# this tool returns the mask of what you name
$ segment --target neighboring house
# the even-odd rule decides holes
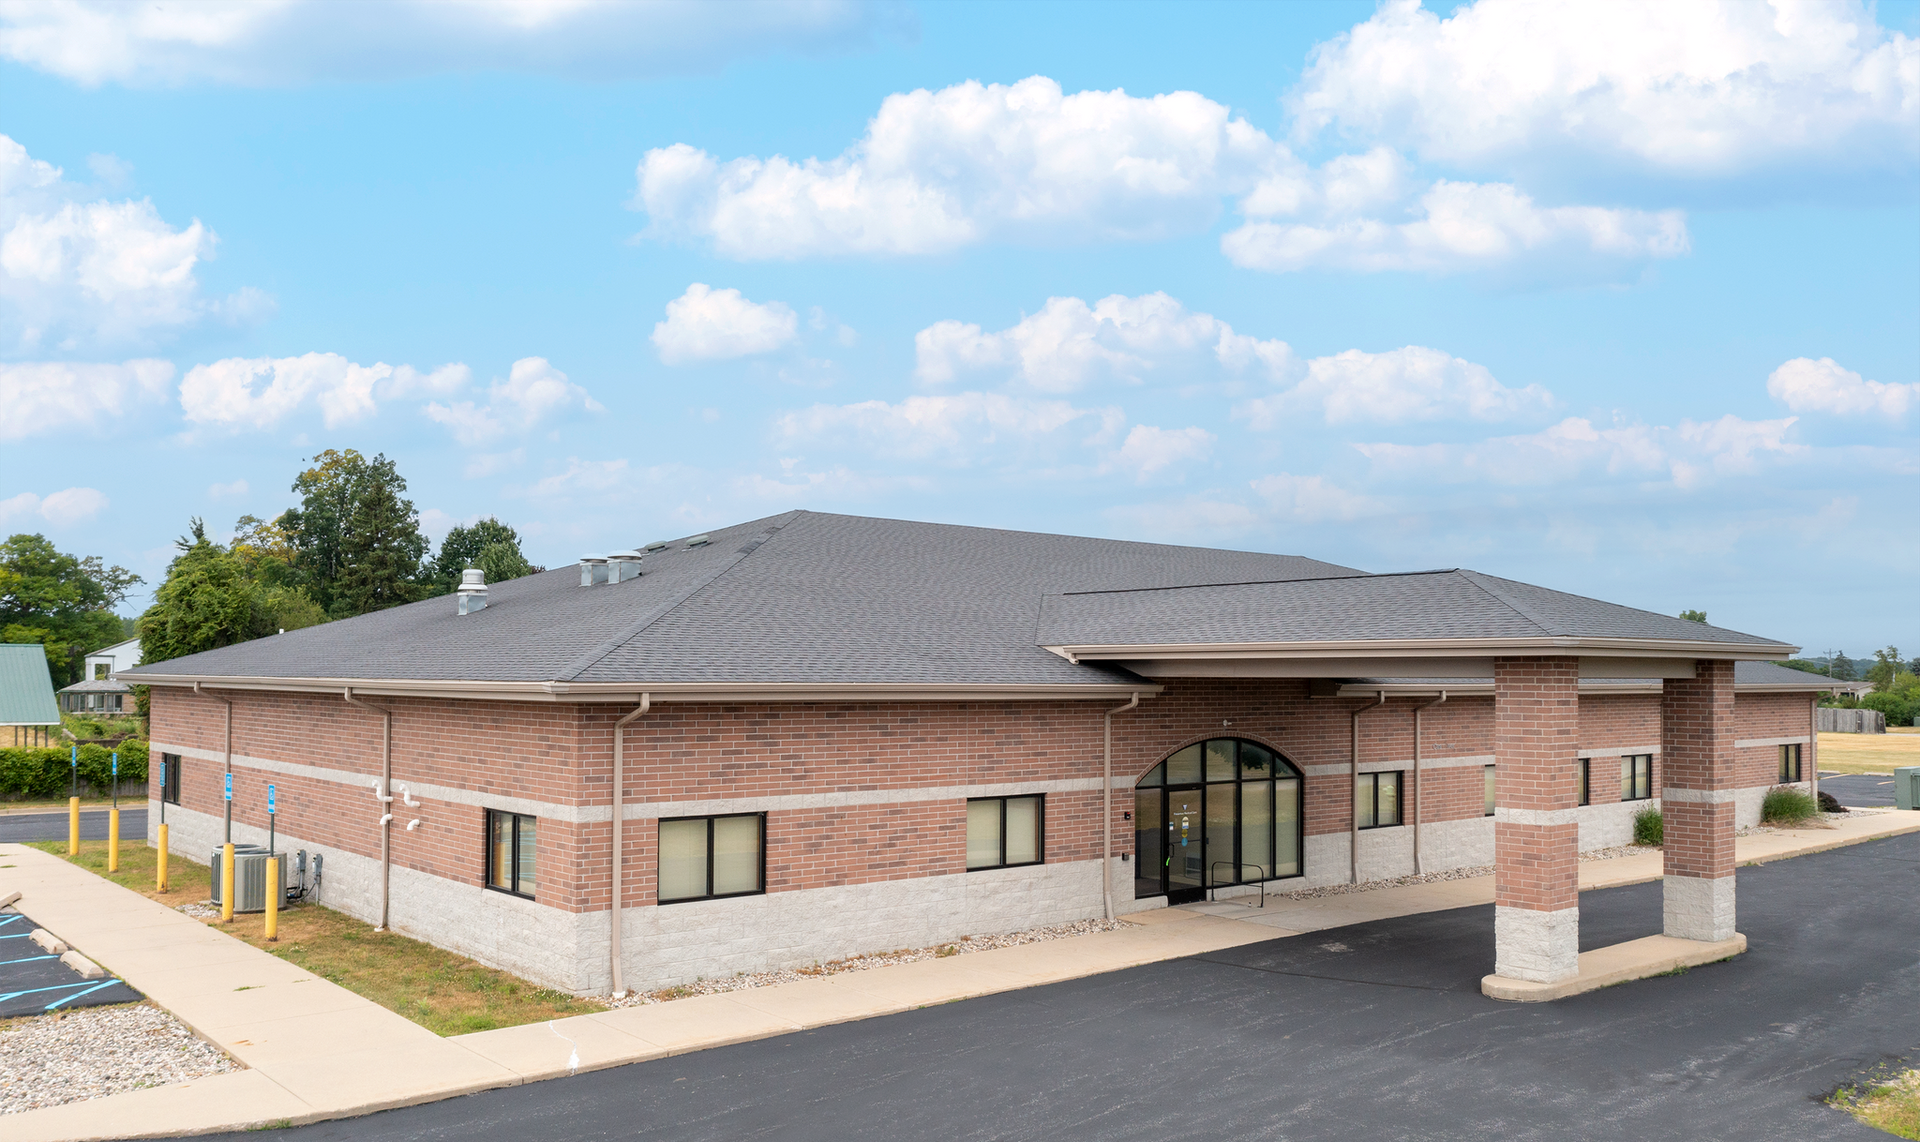
[[[1134,911],[1224,895],[1495,865],[1495,971],[1527,979],[1571,975],[1578,955],[1577,852],[1628,842],[1636,809],[1665,809],[1667,935],[1719,940],[1733,933],[1732,830],[1756,820],[1767,787],[1814,778],[1813,702],[1831,680],[1770,665],[1796,649],[1776,641],[1461,570],[1375,575],[1306,558],[795,512],[466,592],[133,669],[122,677],[151,685],[152,747],[168,764],[173,845],[200,860],[222,840],[223,770],[234,774],[233,839],[265,841],[265,785],[277,785],[279,843],[325,854],[327,904],[573,993],[605,993]]]
[[[79,713],[119,714],[131,710],[130,687],[115,677],[119,671],[129,669],[138,664],[141,652],[139,639],[132,639],[103,648],[86,656],[83,680],[59,691],[59,705],[62,712]]]
[[[0,745],[19,747],[53,745],[52,731],[60,725],[60,712],[56,701],[44,648],[37,644],[0,644]]]

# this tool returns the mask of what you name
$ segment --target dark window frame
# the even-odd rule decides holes
[[[751,813],[734,813],[658,818],[655,832],[655,898],[657,906],[665,906],[714,900],[733,899],[766,894],[767,830],[767,814],[763,812]],[[660,851],[659,826],[688,821],[705,822],[706,846],[705,860],[706,894],[664,898],[660,893],[658,872]],[[714,851],[715,821],[750,818],[758,823],[758,855],[757,887],[751,890],[726,893],[714,893]]]
[[[1580,766],[1579,785],[1579,806],[1586,806],[1591,804],[1591,775],[1592,757],[1584,757],[1579,759]]]
[[[1401,770],[1363,772],[1358,775],[1355,792],[1354,813],[1357,829],[1363,830],[1404,827],[1404,815],[1405,771]],[[1394,802],[1395,818],[1390,822],[1380,821],[1380,778],[1392,776],[1395,793]],[[1364,784],[1370,789],[1372,824],[1358,824],[1360,811],[1360,796],[1359,784]]]
[[[1234,879],[1205,884],[1205,890],[1302,878],[1306,876],[1307,776],[1303,768],[1275,747],[1256,739],[1243,737],[1210,737],[1188,742],[1167,754],[1135,784],[1135,796],[1146,790],[1157,791],[1164,798],[1168,789],[1200,789],[1205,819],[1208,790],[1227,782],[1205,780],[1204,771],[1200,782],[1167,783],[1165,770],[1171,758],[1188,748],[1205,746],[1215,741],[1235,742],[1235,770],[1236,826]],[[1279,783],[1295,781],[1294,846],[1296,872],[1243,880],[1244,834],[1238,823],[1244,821],[1245,785],[1270,782],[1274,785],[1273,820],[1279,820]],[[1239,760],[1240,745],[1252,746],[1272,756],[1274,765],[1268,777],[1248,777]],[[1152,899],[1166,896],[1166,880],[1161,878],[1161,892],[1142,893],[1139,886],[1142,879],[1136,869],[1136,899]],[[1280,831],[1277,827],[1271,833],[1273,848],[1271,867],[1278,869]],[[1209,866],[1206,879],[1211,880],[1212,870]],[[1139,853],[1126,854],[1138,859]]]
[[[179,754],[161,753],[161,759],[165,769],[165,777],[161,783],[160,800],[166,803],[177,805],[181,804],[181,760]]]
[[[998,864],[978,865],[967,864],[966,871],[970,872],[1012,868],[1029,867],[1046,863],[1046,799],[1044,793],[974,798],[967,798],[969,809],[974,803],[1000,802],[1000,860]],[[1007,816],[1006,803],[1011,800],[1036,800],[1036,820],[1038,831],[1036,848],[1038,859],[1009,864],[1006,859],[1007,837]]]
[[[1653,800],[1655,793],[1652,774],[1653,757],[1651,753],[1621,755],[1622,769],[1622,802]],[[1629,779],[1628,766],[1632,766],[1632,775]],[[1643,777],[1645,792],[1640,792],[1642,784]]]
[[[520,842],[520,823],[522,819],[536,822],[535,841],[537,847],[537,816],[504,810],[486,809],[483,827],[484,869],[483,886],[488,890],[532,901],[538,889],[538,860],[534,874],[535,892],[524,892],[519,889],[521,879],[519,866]],[[512,826],[508,850],[513,867],[507,888],[495,884],[495,852],[493,843],[494,821],[500,817],[511,818]]]
[[[1784,743],[1779,746],[1778,777],[1777,784],[1794,784],[1804,780],[1803,759],[1804,755],[1802,743]]]
[[[1483,767],[1483,817],[1495,817],[1497,808],[1497,784],[1496,765],[1488,764]]]

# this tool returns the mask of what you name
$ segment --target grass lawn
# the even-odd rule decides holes
[[[306,904],[280,911],[278,942],[265,941],[263,914],[237,914],[232,925],[208,922],[231,936],[277,955],[442,1035],[462,1034],[605,1010],[602,1004],[543,988],[512,975],[404,936],[375,932],[370,925],[323,906]],[[174,854],[169,861],[170,892],[154,891],[157,851],[137,838],[122,843],[120,872],[107,874],[106,841],[83,841],[78,857],[66,858],[65,842],[37,843],[31,846],[67,859],[118,884],[173,906],[210,899],[211,869]]]
[[[1920,766],[1920,734],[1890,732],[1882,734],[1822,733],[1818,735],[1818,761],[1821,769],[1846,773],[1869,773],[1888,774],[1895,766]]]
[[[1902,1138],[1920,1141],[1920,1070],[1913,1070],[1891,1079],[1886,1083],[1842,1090],[1831,1101],[1850,1111],[1863,1123]]]

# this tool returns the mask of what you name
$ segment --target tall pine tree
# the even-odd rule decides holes
[[[419,532],[412,504],[399,497],[393,484],[405,484],[396,477],[371,483],[355,503],[341,542],[343,569],[336,588],[335,607],[355,616],[416,600],[428,593],[418,580],[429,543]]]
[[[381,453],[370,460],[355,450],[329,450],[314,457],[314,465],[296,477],[292,489],[302,496],[301,507],[284,513],[274,524],[295,546],[296,583],[332,618],[347,617],[415,600],[430,592],[419,580],[428,543],[420,533],[412,503],[403,497],[407,486],[394,464]]]

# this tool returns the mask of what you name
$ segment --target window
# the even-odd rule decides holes
[[[535,894],[536,883],[535,866],[537,825],[535,817],[506,812],[489,810],[487,814],[487,886],[493,889],[531,898]]]
[[[1652,754],[1624,755],[1621,760],[1622,801],[1649,800],[1652,796],[1651,773]]]
[[[106,680],[111,670],[111,665],[106,663],[94,664],[93,671],[93,680]]]
[[[161,799],[167,803],[180,804],[181,794],[181,760],[178,754],[164,753],[161,756],[164,773],[161,785]]]
[[[1357,779],[1355,799],[1356,824],[1358,828],[1365,829],[1397,826],[1401,824],[1401,793],[1403,773],[1399,771],[1360,774]]]
[[[1044,808],[1042,795],[999,798],[970,799],[967,804],[967,869],[972,870],[1042,863],[1044,855]]]
[[[1302,773],[1285,758],[1260,743],[1223,737],[1191,744],[1171,754],[1137,782],[1134,817],[1136,898],[1164,896],[1174,904],[1202,899],[1208,888],[1301,876],[1303,842]]]
[[[1495,765],[1485,765],[1484,770],[1484,810],[1483,815],[1490,817],[1495,815],[1496,802],[1495,797],[1496,786]]]
[[[1783,784],[1797,783],[1803,780],[1801,762],[1802,746],[1798,743],[1780,745],[1779,750],[1779,772],[1778,783]]]
[[[1579,805],[1584,806],[1591,804],[1591,758],[1580,758],[1580,766]]]
[[[661,819],[659,827],[658,901],[662,903],[740,896],[764,892],[764,813],[713,817]]]

